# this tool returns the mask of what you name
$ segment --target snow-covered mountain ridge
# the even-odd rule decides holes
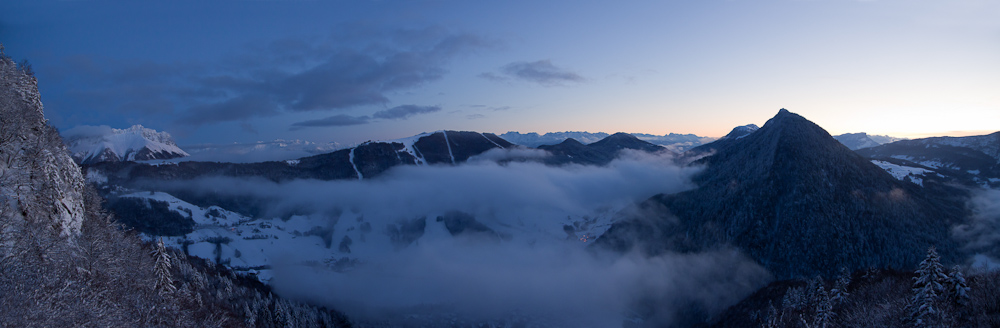
[[[858,133],[847,133],[835,136],[833,137],[850,149],[855,150],[873,147],[906,139],[904,138],[893,137],[884,135],[869,135],[863,132]]]
[[[134,125],[125,129],[117,129],[106,126],[80,126],[69,129],[62,133],[66,143],[70,150],[74,159],[81,164],[90,164],[111,161],[111,162],[167,159],[190,156],[189,154],[176,145],[169,133],[161,132],[138,125]]]

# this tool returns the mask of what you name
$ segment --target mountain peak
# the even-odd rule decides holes
[[[874,147],[880,145],[880,143],[872,139],[864,132],[857,133],[847,133],[833,137],[839,141],[850,149],[855,150],[866,148]]]
[[[577,140],[573,138],[567,138],[562,142],[557,145],[568,146],[584,146],[584,144]]]
[[[767,121],[770,122],[775,120],[794,119],[808,121],[808,120],[801,116],[795,113],[791,112],[786,109],[782,108],[777,114]],[[766,125],[769,123],[765,123],[765,127]]]
[[[107,161],[130,161],[160,159],[167,159],[190,156],[177,146],[168,132],[161,132],[138,125],[134,125],[125,129],[115,129],[108,126],[80,126],[69,129],[63,132],[64,139],[74,159],[83,164],[90,164]]]
[[[636,245],[654,254],[667,249],[691,250],[723,243],[735,245],[781,278],[820,274],[833,275],[840,266],[853,270],[871,266],[908,267],[917,264],[927,246],[948,238],[948,226],[960,216],[961,203],[898,180],[841,144],[819,126],[801,116],[783,109],[757,131],[740,138],[720,140],[703,148],[712,150],[710,155],[697,161],[706,168],[692,179],[699,188],[676,194],[654,196],[636,213],[663,219],[659,221],[646,217],[623,221],[610,229],[598,242],[623,252]],[[825,250],[839,249],[844,245],[853,245],[849,250],[829,255]],[[945,243],[938,246],[953,253],[953,245]],[[632,236],[648,236],[637,241]]]
[[[663,149],[665,148],[642,140],[633,135],[627,133],[619,132],[607,137],[601,140],[588,145],[589,147],[603,151],[607,153],[615,153],[619,150],[627,148],[652,152]]]

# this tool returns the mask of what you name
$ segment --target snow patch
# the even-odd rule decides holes
[[[402,151],[407,153],[414,157],[417,165],[422,165],[427,164],[423,157],[417,150],[414,144],[421,138],[431,135],[433,133],[422,133],[417,135],[405,138],[383,141],[381,142],[390,143],[400,143],[404,145],[404,149]],[[442,131],[436,131],[439,132],[444,132]]]
[[[357,148],[358,147],[353,147],[355,148],[351,148],[351,150],[349,154],[349,161],[351,164],[358,177],[358,180],[362,180],[363,178],[362,174],[358,169],[356,165],[354,160],[355,156],[355,152]]]
[[[890,174],[895,178],[902,181],[909,181],[921,186],[922,186],[922,176],[928,173],[935,173],[934,171],[920,168],[904,166],[878,160],[872,160],[871,162],[884,170]]]
[[[484,137],[484,138],[492,143],[501,149],[505,149],[506,148],[502,146],[492,140],[486,136],[482,133],[479,134]]]
[[[447,136],[447,132],[445,131],[441,131],[444,137],[446,145],[447,146],[449,155],[451,159],[451,163],[454,164],[456,163],[452,150],[450,143]]]

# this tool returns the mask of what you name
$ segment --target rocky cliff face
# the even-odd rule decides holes
[[[73,161],[56,130],[47,124],[42,111],[42,105],[35,78],[19,69],[13,61],[5,57],[0,57],[0,198],[3,202],[4,211],[8,211],[15,218],[25,220],[48,220],[66,236],[79,234],[84,214],[83,194],[84,182],[80,169]]]

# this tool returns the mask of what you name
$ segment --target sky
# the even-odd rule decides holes
[[[436,130],[547,132],[568,131],[694,134],[718,138],[739,124],[762,124],[782,107],[804,116],[834,134],[864,132],[914,138],[944,135],[976,135],[1000,131],[1000,2],[987,0],[928,1],[924,0],[491,1],[371,0],[309,1],[256,0],[148,1],[6,1],[0,2],[0,42],[16,61],[27,59],[36,73],[48,120],[62,131],[80,125],[106,125],[122,129],[135,123],[172,133],[179,145],[296,139],[344,144],[401,138]]]

